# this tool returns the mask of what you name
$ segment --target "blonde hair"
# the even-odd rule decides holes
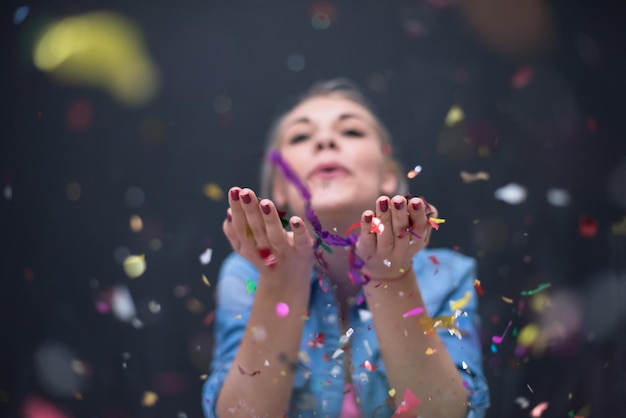
[[[273,149],[278,139],[279,131],[284,120],[291,110],[307,100],[318,97],[333,96],[349,100],[360,105],[368,111],[372,116],[375,123],[375,128],[379,136],[382,145],[388,145],[389,151],[387,155],[388,160],[393,166],[398,183],[395,194],[405,195],[408,191],[408,183],[405,176],[399,161],[392,156],[393,149],[391,136],[388,130],[375,113],[374,108],[362,92],[351,80],[344,78],[336,78],[330,80],[317,82],[304,94],[298,98],[291,108],[275,119],[269,131],[267,136],[265,149],[266,153]],[[265,158],[261,167],[260,179],[261,177],[261,192],[260,196],[267,197],[271,197],[273,175],[275,175],[275,166]]]

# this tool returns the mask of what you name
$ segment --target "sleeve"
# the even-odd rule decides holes
[[[483,370],[481,345],[479,336],[480,320],[477,312],[478,306],[478,296],[473,284],[476,276],[476,261],[468,256],[455,261],[455,275],[458,274],[454,281],[456,284],[446,299],[439,315],[446,316],[454,314],[454,310],[451,302],[464,303],[461,310],[468,314],[457,317],[457,326],[462,335],[461,340],[446,329],[439,329],[439,334],[447,348],[449,354],[456,365],[460,373],[468,393],[469,405],[467,418],[483,418],[490,403],[488,386]]]
[[[213,418],[217,416],[215,409],[218,397],[225,378],[231,367],[240,342],[242,340],[246,325],[248,321],[254,296],[246,291],[246,279],[258,281],[258,273],[252,265],[236,254],[232,254],[225,259],[222,265],[218,276],[216,308],[214,327],[214,344],[209,376],[203,386],[202,401],[205,418]]]

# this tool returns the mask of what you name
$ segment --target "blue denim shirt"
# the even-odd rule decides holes
[[[428,314],[432,317],[454,314],[449,302],[460,300],[471,292],[470,300],[462,309],[468,314],[457,319],[458,328],[463,334],[462,340],[445,329],[437,329],[466,386],[470,404],[467,418],[482,418],[489,403],[489,393],[482,366],[482,357],[478,331],[477,296],[473,284],[476,274],[476,260],[448,249],[433,249],[425,248],[414,257],[413,266]],[[337,305],[328,282],[320,284],[316,275],[312,273],[309,318],[305,323],[300,348],[306,355],[300,355],[289,409],[287,415],[291,417],[339,417],[343,400],[345,378],[344,355],[332,356],[339,347],[342,328]],[[226,258],[219,273],[217,292],[217,304],[214,328],[215,342],[210,374],[203,388],[203,408],[207,418],[216,416],[215,409],[218,395],[244,334],[254,297],[246,291],[246,280],[258,281],[258,272],[255,267],[239,255],[233,253]],[[391,417],[395,411],[386,402],[390,389],[370,313],[361,292],[348,314],[348,327],[354,330],[350,337],[352,356],[352,379],[356,400],[363,418]],[[323,345],[309,344],[320,332],[325,334]],[[366,369],[362,366],[366,360],[379,367]]]

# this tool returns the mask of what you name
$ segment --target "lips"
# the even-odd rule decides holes
[[[309,173],[308,178],[322,178],[326,179],[333,178],[346,175],[351,172],[343,165],[339,163],[335,162],[329,162],[327,163],[320,163]]]

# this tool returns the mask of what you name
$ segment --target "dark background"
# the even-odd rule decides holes
[[[227,202],[207,197],[202,190],[207,183],[256,187],[266,131],[275,115],[316,80],[347,75],[363,87],[396,140],[395,152],[408,169],[419,163],[423,171],[409,183],[412,193],[432,200],[447,221],[433,237],[433,245],[452,247],[479,260],[485,368],[491,391],[490,417],[527,417],[534,406],[548,401],[543,417],[626,417],[625,267],[626,249],[624,228],[616,228],[626,214],[626,165],[625,126],[626,58],[623,28],[625,6],[605,1],[405,1],[284,2],[183,0],[174,2],[94,1],[2,2],[0,17],[2,56],[0,135],[0,234],[2,242],[0,280],[0,415],[10,417],[201,417],[201,384],[211,359],[213,294],[216,273],[229,248],[221,230]],[[43,23],[96,10],[111,10],[131,19],[141,34],[162,81],[155,98],[140,106],[125,106],[103,89],[58,82],[33,66],[33,39]],[[516,356],[516,340],[510,334],[500,346],[491,346],[491,335],[500,335],[510,320],[515,331],[530,323],[540,324],[550,338],[546,348]],[[129,290],[140,322],[123,321],[111,313],[100,313],[95,307],[115,285]],[[495,190],[511,182],[525,186],[529,194],[523,203],[510,204],[494,198]],[[147,271],[138,279],[127,278],[121,264],[127,254],[145,254]],[[563,206],[551,205],[545,195],[551,187],[568,191],[571,200]],[[450,128],[443,120],[453,104],[463,108],[465,120]],[[488,181],[462,182],[460,171],[490,173]],[[74,124],[68,118],[77,102],[92,112]],[[535,299],[520,294],[544,283],[552,284]],[[14,13],[19,6],[31,6],[27,19],[15,24]],[[128,227],[131,215],[141,216],[144,229],[135,233]],[[208,248],[213,249],[212,262],[204,265],[198,258]],[[304,59],[299,68],[287,63],[293,53]],[[331,20],[327,29],[314,28],[324,16]],[[132,203],[139,189],[144,201]]]

